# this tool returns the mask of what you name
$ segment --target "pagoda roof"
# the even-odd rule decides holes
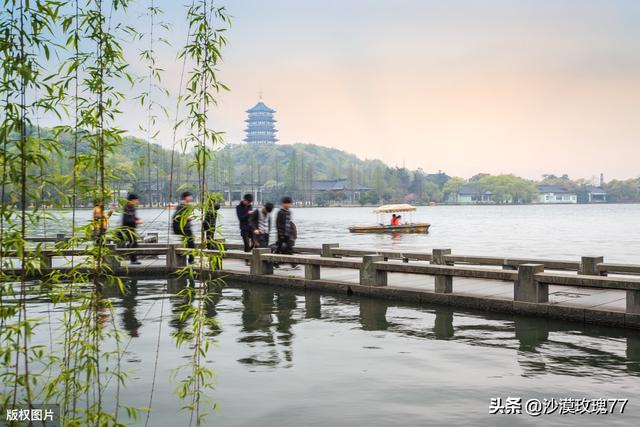
[[[255,106],[248,110],[246,110],[247,113],[260,112],[276,113],[274,112],[276,111],[268,107],[261,101],[259,101]]]

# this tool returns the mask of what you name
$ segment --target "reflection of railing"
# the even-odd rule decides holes
[[[283,284],[298,280],[303,284],[322,283],[334,284],[338,290],[348,285],[351,292],[415,300],[421,302],[431,301],[500,311],[517,312],[634,327],[640,327],[640,278],[620,275],[640,274],[640,265],[614,264],[604,263],[602,257],[582,257],[580,262],[568,261],[452,255],[450,249],[435,249],[430,253],[398,251],[371,251],[339,248],[338,244],[325,244],[320,248],[297,248],[297,255],[272,254],[269,248],[254,249],[251,253],[241,252],[238,244],[224,243],[225,251],[204,251],[222,256],[224,260],[250,260],[250,273],[242,272],[243,276],[276,284]],[[177,244],[156,244],[130,249],[110,247],[109,262],[114,271],[121,273],[172,273],[186,265],[186,254],[190,251]],[[579,308],[549,303],[549,285],[624,291],[626,296],[625,311],[601,310],[585,307]],[[513,300],[454,293],[453,277],[460,278],[507,282],[513,283]],[[434,290],[388,286],[388,273],[398,273],[434,277]],[[42,274],[53,269],[52,258],[61,256],[65,257],[86,255],[85,249],[47,249],[40,251]],[[117,258],[130,255],[165,257],[165,262],[154,266],[122,268]],[[322,269],[337,269],[358,270],[360,278],[354,282],[341,282],[321,279]],[[274,265],[282,263],[304,265],[304,277],[274,276]],[[572,271],[576,274],[558,272],[557,270]]]

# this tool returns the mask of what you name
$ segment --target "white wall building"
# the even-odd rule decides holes
[[[577,204],[577,193],[569,191],[561,187],[552,185],[540,185],[537,187],[540,193],[539,197],[538,202],[544,204]]]

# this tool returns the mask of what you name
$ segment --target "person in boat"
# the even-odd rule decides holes
[[[94,204],[93,215],[93,225],[92,238],[98,243],[99,239],[103,238],[108,228],[110,218],[113,212],[111,209],[105,213],[105,208],[103,200],[96,199]]]
[[[390,221],[390,225],[393,226],[397,224],[395,224],[396,220],[396,214],[392,214],[391,220]]]
[[[188,206],[193,200],[193,194],[188,191],[184,191],[181,195],[178,207],[173,215],[172,224],[173,232],[177,235],[181,236],[186,247],[190,249],[195,249],[195,240],[191,226],[192,218],[190,214]],[[194,262],[194,254],[189,252],[188,259],[189,264]]]
[[[138,248],[137,240],[138,236],[136,230],[137,226],[145,222],[137,216],[137,210],[136,208],[140,198],[134,193],[130,193],[127,197],[127,203],[124,209],[122,219],[122,227],[120,231],[121,240],[122,240],[127,248]],[[137,259],[137,255],[133,252],[130,256],[130,263],[136,265],[142,264]]]
[[[214,242],[215,238],[215,231],[216,229],[218,212],[220,208],[220,204],[218,202],[209,205],[204,215],[202,226],[204,227],[206,244],[207,249],[212,250],[217,248]]]
[[[291,208],[293,203],[291,197],[286,196],[282,198],[280,211],[279,209],[276,220],[276,225],[278,238],[275,253],[292,255],[295,242],[297,238],[297,229],[292,220]],[[292,268],[297,268],[297,265],[292,263]]]
[[[397,226],[401,225],[401,216],[399,215],[393,214],[392,217],[390,225],[393,226]]]
[[[252,213],[250,221],[253,231],[253,247],[258,248],[265,248],[269,247],[269,240],[272,222],[271,217],[271,213],[274,207],[273,203],[267,201],[261,209],[257,209]]]
[[[252,248],[252,228],[249,220],[253,210],[252,206],[253,198],[253,194],[247,193],[236,207],[236,212],[239,223],[240,232],[244,247],[244,252],[250,252]]]

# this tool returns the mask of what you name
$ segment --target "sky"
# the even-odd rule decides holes
[[[281,144],[309,143],[341,149],[365,158],[378,158],[391,165],[468,177],[476,173],[510,173],[534,179],[549,173],[591,178],[604,172],[605,180],[640,176],[640,0],[322,0],[230,0],[225,4],[233,19],[218,76],[231,90],[220,94],[210,124],[217,130],[225,132],[226,143],[242,143],[246,112],[260,98],[275,111]],[[178,93],[182,63],[176,59],[176,48],[185,43],[184,5],[179,1],[156,1],[173,27],[167,37],[174,46],[158,49],[159,64],[165,69],[164,83],[173,96],[164,103],[172,106]],[[121,126],[137,134],[138,123],[145,123],[146,113],[132,101],[125,105]],[[163,120],[159,142],[171,146],[171,120]],[[127,47],[132,69],[144,73],[144,66],[139,63],[135,46]],[[144,19],[131,10],[129,19],[144,30]]]

